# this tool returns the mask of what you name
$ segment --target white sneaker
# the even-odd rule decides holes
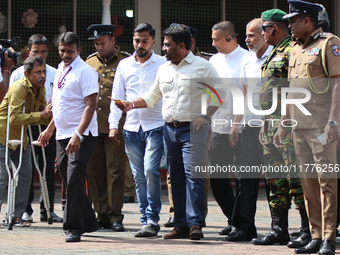
[[[33,218],[30,216],[32,215],[30,215],[25,211],[22,216],[22,219],[30,223],[34,222],[33,221]]]

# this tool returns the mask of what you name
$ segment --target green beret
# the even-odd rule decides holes
[[[284,17],[287,13],[281,10],[277,9],[272,9],[270,10],[265,11],[261,14],[261,18],[263,22],[268,21],[274,21],[287,22],[287,20],[283,20],[283,15]]]

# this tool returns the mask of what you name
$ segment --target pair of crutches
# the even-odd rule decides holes
[[[13,230],[13,220],[15,205],[15,196],[16,188],[18,180],[18,174],[20,170],[22,164],[22,160],[24,131],[24,125],[21,126],[21,140],[14,139],[9,141],[10,123],[10,110],[8,107],[7,123],[6,140],[5,163],[9,181],[8,184],[7,210],[8,222],[8,230]],[[42,147],[43,162],[44,162],[43,173],[41,173],[40,169],[36,161],[36,157],[34,147],[35,145],[38,146],[38,141],[33,141],[32,136],[31,128],[32,127],[28,126],[34,163],[39,174],[42,194],[44,203],[47,213],[48,220],[48,224],[52,224],[53,221],[51,217],[50,210],[50,203],[48,195],[46,180],[45,176],[46,174],[46,159],[45,154],[44,147]],[[9,145],[16,146],[20,145],[20,150],[18,167],[15,166],[13,162],[11,162],[12,172],[11,172],[9,164],[9,155],[8,151],[9,149]],[[23,104],[23,113],[25,113],[25,101]],[[41,133],[41,128],[39,124],[39,133]]]

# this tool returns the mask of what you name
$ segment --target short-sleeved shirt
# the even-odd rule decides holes
[[[66,139],[72,137],[79,125],[86,105],[85,104],[84,98],[93,94],[98,94],[98,75],[96,71],[82,60],[79,55],[64,71],[64,62],[61,62],[58,67],[54,83],[52,100],[53,108],[53,116],[56,128],[56,140]],[[90,131],[93,136],[98,136],[98,129],[96,112],[94,112],[91,122],[82,135],[88,136]]]
[[[51,100],[53,91],[53,85],[55,77],[56,71],[57,70],[53,67],[47,64],[46,65],[46,77],[45,88],[46,92],[45,99],[46,97],[46,102],[50,102],[48,101]],[[24,76],[25,78],[24,71],[24,66],[22,66],[18,68],[11,74],[9,85],[10,86],[16,81],[22,79]]]
[[[230,53],[226,54],[218,53],[211,57],[209,61],[214,67],[217,71],[221,78],[224,78],[222,82],[237,86],[242,91],[243,84],[240,83],[241,67],[243,59],[249,52],[238,45],[236,49]],[[231,123],[234,119],[235,115],[233,113],[233,97],[231,91],[227,90],[226,98],[224,103],[223,108],[218,109],[215,113],[212,118],[212,122],[213,124],[215,119],[223,119],[228,121],[228,123],[223,125],[218,125],[214,126],[212,123],[211,127],[212,131],[221,134],[229,134],[231,127]],[[239,125],[239,132],[242,132],[242,127],[243,126]]]
[[[289,35],[282,39],[274,48],[266,60],[261,67],[262,71],[262,82],[260,90],[260,100],[261,110],[268,110],[272,107],[273,103],[273,88],[277,88],[277,106],[275,111],[271,114],[262,116],[262,120],[265,121],[267,135],[271,136],[275,135],[276,130],[279,124],[279,121],[266,121],[266,119],[281,119],[281,87],[289,87],[288,76],[288,72],[289,60],[292,48],[291,43],[293,38]]]
[[[247,96],[245,102],[245,108],[244,119],[247,124],[251,120],[261,119],[261,116],[255,114],[250,111],[247,98],[250,97],[252,98],[252,104],[254,109],[260,110],[259,92],[261,85],[261,67],[262,65],[269,55],[273,47],[269,45],[266,50],[262,56],[258,58],[255,52],[249,52],[243,59],[241,67],[240,79],[240,83],[247,86]],[[257,125],[261,122],[256,121],[251,125]],[[248,94],[251,88],[252,90],[252,95]]]
[[[116,51],[114,55],[107,59],[105,59],[98,54],[100,53],[97,52],[91,55],[86,59],[86,63],[93,67],[98,74],[98,93],[96,110],[97,114],[98,130],[99,133],[109,134],[109,126],[108,119],[110,111],[110,107],[111,99],[107,96],[111,96],[113,83],[116,73],[117,67],[120,61],[130,55],[129,53],[120,50],[120,49],[116,44],[115,47]],[[124,117],[118,126],[122,127],[123,125]]]

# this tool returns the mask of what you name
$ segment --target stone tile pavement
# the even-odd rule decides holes
[[[173,229],[163,227],[163,223],[168,219],[169,204],[167,200],[167,191],[162,189],[162,209],[160,217],[161,230],[156,238],[135,238],[132,234],[141,228],[141,224],[139,220],[139,212],[137,203],[129,204],[124,204],[123,212],[125,216],[123,223],[127,232],[116,233],[109,230],[100,230],[96,232],[83,235],[80,243],[66,243],[61,223],[55,223],[51,225],[39,222],[39,205],[37,199],[34,203],[33,208],[35,211],[33,214],[34,222],[31,227],[27,228],[14,227],[12,231],[8,231],[5,227],[0,228],[0,254],[84,254],[88,255],[97,254],[116,254],[120,255],[127,254],[156,254],[175,255],[204,254],[208,255],[213,254],[223,254],[230,255],[234,254],[251,255],[255,254],[262,255],[285,255],[294,254],[293,250],[282,245],[262,246],[257,246],[253,245],[248,242],[242,242],[234,243],[225,241],[223,236],[218,236],[217,232],[226,226],[226,220],[212,195],[209,196],[209,212],[207,218],[207,227],[203,228],[204,238],[199,241],[192,241],[188,239],[174,240],[165,240],[161,237],[163,233],[168,233]],[[269,230],[270,224],[270,216],[268,207],[264,193],[264,189],[260,189],[256,219],[256,223],[259,236],[263,236]],[[299,229],[299,217],[297,209],[290,209],[289,220],[290,231]],[[62,217],[60,199],[60,190],[57,191],[56,198],[55,212]],[[4,214],[7,209],[7,205],[3,203],[0,219],[4,219]],[[337,254],[340,254],[340,243],[338,238],[337,243]],[[36,198],[39,198],[39,190],[36,190]]]

